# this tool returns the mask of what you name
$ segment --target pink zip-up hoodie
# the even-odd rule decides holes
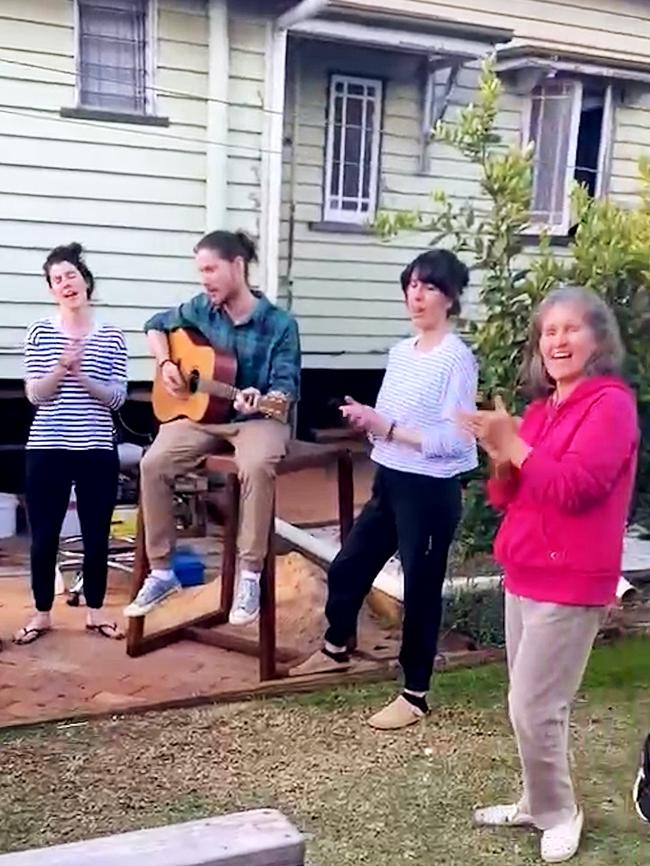
[[[487,485],[491,505],[506,512],[495,542],[495,558],[504,568],[506,589],[511,593],[539,601],[578,605],[607,605],[613,602],[621,567],[623,540],[635,478],[639,436],[635,396],[619,378],[602,376],[585,380],[557,407],[547,400],[533,402],[525,411],[520,432],[522,437],[532,448],[522,467],[506,480],[491,479]]]

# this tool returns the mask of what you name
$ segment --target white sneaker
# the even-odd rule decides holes
[[[232,625],[241,626],[249,624],[255,621],[259,617],[260,603],[260,584],[258,576],[249,576],[243,572],[240,577],[235,598],[233,604],[229,617],[229,623]]]
[[[543,832],[541,843],[541,858],[548,863],[561,863],[570,859],[576,854],[579,847],[584,820],[584,815],[581,809],[577,809],[575,814],[571,819]]]
[[[532,820],[527,816],[519,812],[518,804],[507,804],[475,809],[473,818],[476,826],[502,827],[509,826],[532,826]]]

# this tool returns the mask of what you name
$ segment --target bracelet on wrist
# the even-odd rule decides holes
[[[385,436],[385,441],[389,442],[393,441],[394,433],[397,425],[395,421],[392,421]]]

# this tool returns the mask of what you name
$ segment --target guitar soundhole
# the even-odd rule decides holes
[[[195,369],[190,372],[188,379],[188,389],[191,394],[195,394],[199,391],[200,376],[198,370]]]

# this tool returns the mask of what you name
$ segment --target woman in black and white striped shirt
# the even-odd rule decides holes
[[[84,551],[83,574],[85,599],[88,607],[86,629],[107,638],[123,637],[116,623],[108,621],[102,610],[106,589],[110,524],[117,497],[118,465],[112,411],[119,409],[126,399],[127,375],[127,351],[121,330],[95,321],[90,301],[95,281],[83,258],[82,246],[75,243],[52,250],[44,264],[44,274],[58,309],[56,316],[37,321],[29,328],[25,343],[25,373],[27,397],[37,408],[27,444],[26,467],[26,500],[32,536],[31,567],[35,614],[14,637],[15,644],[30,644],[51,629],[51,610],[54,599],[55,574],[60,534],[74,483]]]
[[[328,626],[322,647],[293,672],[304,675],[346,670],[351,665],[350,644],[354,642],[360,610],[380,570],[398,549],[403,572],[404,614],[400,660],[404,675],[404,689],[396,699],[369,719],[369,725],[380,730],[397,729],[416,723],[429,712],[426,698],[434,666],[442,609],[442,594],[449,549],[461,515],[461,476],[477,466],[477,442],[458,425],[457,414],[475,409],[478,371],[473,352],[455,332],[450,318],[460,313],[460,299],[468,280],[468,269],[451,251],[433,248],[417,256],[401,274],[402,290],[415,335],[400,342],[390,350],[387,368],[375,407],[360,404],[348,398],[341,413],[352,426],[369,434],[374,446],[370,458],[378,465],[371,496],[331,565],[328,574],[328,597],[325,612]]]

